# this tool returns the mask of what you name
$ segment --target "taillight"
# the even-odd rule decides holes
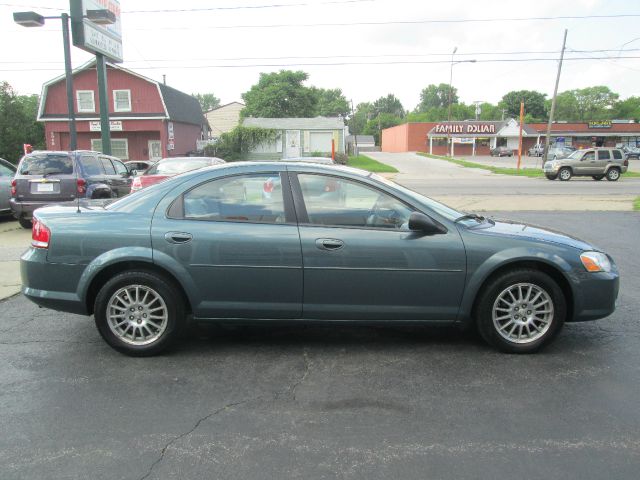
[[[79,178],[77,180],[77,193],[80,194],[85,194],[86,192],[86,180]]]
[[[140,177],[134,177],[131,187],[131,191],[136,191],[142,189],[142,183]]]
[[[265,193],[272,193],[274,189],[274,182],[270,179],[268,179],[268,180],[264,182],[264,186],[263,189]]]
[[[628,157],[626,160],[625,158],[624,165],[624,166],[628,167],[629,163]]]
[[[40,220],[35,216],[32,221],[32,246],[36,248],[41,248],[45,249],[49,247],[50,237],[51,239],[51,233],[48,227]]]
[[[15,179],[14,178],[11,182],[11,195],[12,197],[16,197],[17,195],[17,180]]]

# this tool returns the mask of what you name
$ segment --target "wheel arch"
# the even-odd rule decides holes
[[[463,321],[468,322],[475,321],[476,310],[482,293],[490,282],[499,276],[511,270],[524,269],[533,269],[544,273],[550,276],[558,285],[565,296],[567,311],[567,321],[573,318],[575,310],[575,295],[570,282],[560,266],[547,261],[542,260],[537,259],[516,259],[497,265],[484,275],[472,292],[468,292],[466,302],[467,308],[462,310]]]
[[[193,312],[191,301],[182,285],[174,274],[167,269],[148,261],[140,259],[128,259],[109,264],[97,272],[91,280],[87,288],[85,298],[85,302],[88,314],[91,315],[94,311],[94,303],[99,291],[109,279],[121,273],[128,271],[142,271],[152,273],[160,276],[170,283],[176,289],[183,301],[186,313],[189,314]]]

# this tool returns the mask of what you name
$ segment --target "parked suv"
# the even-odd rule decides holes
[[[74,202],[79,198],[94,199],[105,199],[124,196],[131,191],[132,173],[119,159],[92,151],[40,151],[24,156],[18,166],[17,172],[11,184],[11,195],[10,204],[13,215],[24,228],[31,228],[31,218],[35,209],[50,204],[66,204]]]
[[[10,197],[11,182],[14,175],[15,175],[16,169],[15,165],[1,158],[0,159],[0,215],[4,215],[11,212],[9,203]]]
[[[589,148],[591,149],[577,150],[565,158],[559,158],[545,163],[543,170],[546,176],[550,180],[554,180],[558,178],[563,181],[567,181],[573,176],[590,176],[595,180],[601,180],[606,177],[610,181],[617,181],[622,173],[626,173],[628,166],[628,161],[621,149],[613,148]]]

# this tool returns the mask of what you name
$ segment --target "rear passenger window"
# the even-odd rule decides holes
[[[103,171],[102,167],[97,158],[92,156],[81,156],[81,163],[86,174],[90,176],[97,175],[102,175]]]
[[[619,150],[614,150],[612,151],[613,155],[613,158],[616,159],[622,159],[622,152]]]
[[[100,157],[100,160],[102,164],[104,171],[107,175],[115,175],[116,173],[114,167],[109,159],[104,157]]]
[[[610,153],[608,150],[601,150],[599,151],[598,152],[598,160],[608,160],[611,158]]]
[[[234,176],[212,181],[199,186],[184,194],[184,218],[198,220],[219,221],[285,223],[285,215],[282,188],[279,173],[272,174]]]

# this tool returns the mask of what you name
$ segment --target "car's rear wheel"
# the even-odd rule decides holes
[[[494,279],[482,291],[476,310],[476,318],[479,331],[486,342],[500,350],[510,353],[532,353],[549,343],[560,330],[566,318],[566,302],[563,292],[555,281],[549,275],[537,270],[520,269],[507,272]]]
[[[18,220],[20,226],[26,229],[32,229],[32,221],[31,219],[27,219],[23,217],[20,217]]]
[[[562,181],[566,181],[570,180],[572,176],[572,172],[570,168],[566,167],[564,167],[559,170],[558,175],[559,179]]]
[[[617,181],[620,177],[620,170],[617,168],[613,167],[608,170],[606,174],[606,177],[608,181]]]
[[[602,180],[604,177],[604,175],[594,175],[592,176],[593,180],[598,181]]]
[[[556,180],[557,178],[557,173],[556,175],[550,174],[546,174],[548,175],[545,175],[548,180]]]
[[[176,288],[165,279],[154,273],[142,271],[127,271],[112,278],[101,288],[96,298],[94,312],[96,326],[104,340],[117,351],[132,356],[148,356],[157,354],[168,348],[175,340],[184,322],[184,306],[180,295],[176,294]]]

